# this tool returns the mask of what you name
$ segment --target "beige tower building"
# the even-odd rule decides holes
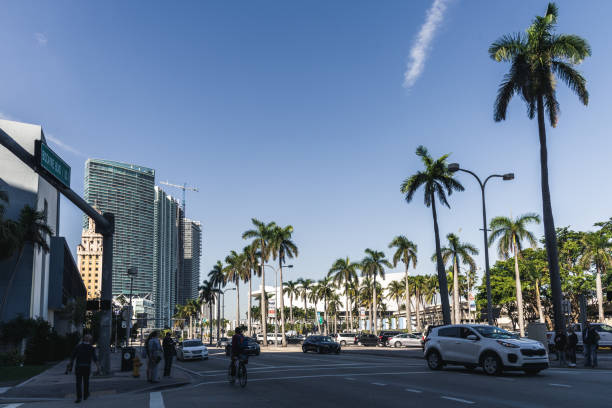
[[[88,228],[82,232],[82,242],[77,247],[78,266],[81,277],[87,290],[87,300],[100,298],[101,288],[102,266],[102,235],[95,232],[95,225],[93,220],[89,217],[88,222]]]

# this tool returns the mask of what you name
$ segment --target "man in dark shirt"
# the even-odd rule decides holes
[[[175,354],[175,342],[171,337],[171,333],[167,332],[163,340],[162,346],[164,355],[164,374],[165,378],[170,376],[173,357]]]
[[[89,378],[91,370],[91,361],[93,360],[96,364],[98,370],[99,372],[99,367],[98,360],[93,347],[91,344],[92,340],[92,335],[86,334],[83,338],[83,342],[76,346],[72,354],[70,362],[70,368],[72,368],[76,359],[75,373],[76,377],[76,403],[80,402],[82,398],[86,400],[89,396]]]
[[[244,341],[244,337],[242,334],[242,330],[239,326],[236,330],[236,333],[232,336],[231,349],[231,374],[234,378],[236,374],[236,361],[238,360],[239,356],[242,352]]]

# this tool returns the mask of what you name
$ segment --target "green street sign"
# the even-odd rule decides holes
[[[70,179],[71,169],[69,165],[64,161],[44,143],[37,139],[36,144],[35,152],[37,164],[49,174],[66,187],[70,187]]]
[[[322,324],[324,319],[323,318],[322,316],[319,316],[319,323]]]

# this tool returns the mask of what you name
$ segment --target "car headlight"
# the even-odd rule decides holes
[[[520,346],[507,342],[501,340],[497,340],[497,342],[501,345],[505,347],[514,348],[520,348]]]

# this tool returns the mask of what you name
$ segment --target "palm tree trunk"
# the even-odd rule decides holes
[[[295,326],[295,324],[293,316],[292,303],[292,301],[293,293],[290,293],[290,318],[293,329],[294,331],[295,329],[294,324]]]
[[[304,324],[306,327],[307,321],[307,316],[308,312],[307,305],[307,294],[305,291],[303,299],[304,303]]]
[[[439,231],[437,217],[435,202],[435,196],[432,194],[431,198],[434,227],[436,251],[438,279],[439,283],[442,308],[443,320],[443,324],[450,324],[451,322],[450,308],[448,290],[448,285],[441,254]]]
[[[405,285],[406,319],[406,324],[408,331],[408,333],[412,333],[411,312],[410,294],[409,285],[409,265],[407,262],[406,266],[405,277]],[[399,317],[399,310],[398,311],[398,319]],[[399,308],[399,303],[397,307]]]
[[[240,326],[240,305],[239,286],[238,280],[236,283],[236,297],[237,295],[236,302],[236,311],[237,309],[236,316],[236,327]]]
[[[265,253],[265,245],[263,239],[261,241],[261,264],[262,290],[261,292],[262,296],[262,302],[261,302],[264,306],[261,308],[261,319],[262,323],[263,343],[262,341],[263,346],[268,346],[267,337],[267,307],[265,307],[265,304],[267,304],[267,301],[265,289],[265,261],[264,257]]]
[[[327,336],[329,332],[328,316],[327,309],[327,298],[325,295],[324,300],[324,317],[325,321],[324,324],[325,336]]]
[[[346,329],[349,330],[349,309],[348,290],[348,286],[345,286],[345,313]]]
[[[249,270],[249,288],[248,309],[248,331],[249,335],[253,336],[252,327],[252,273],[250,269]]]
[[[3,317],[5,306],[7,302],[7,299],[11,291],[12,285],[17,272],[17,268],[20,263],[23,254],[24,248],[24,244],[20,248],[19,254],[5,290],[1,305],[0,306],[0,321],[3,321]]]
[[[369,314],[369,329],[371,333],[374,333],[372,323],[373,322],[372,317],[373,313],[372,312],[372,302],[369,302],[368,308]]]
[[[564,320],[561,303],[562,299],[557,240],[553,217],[548,176],[548,158],[546,142],[543,96],[538,94],[537,101],[537,108],[540,150],[541,180],[543,211],[543,220],[544,224],[546,248],[548,261],[552,299],[554,318],[555,330],[564,330]]]
[[[458,269],[457,258],[456,255],[453,259],[453,302],[454,316],[455,324],[461,324],[461,309],[460,303],[461,303],[459,295],[459,284]]]
[[[279,273],[280,301],[281,329],[282,343],[282,347],[287,347],[287,343],[285,331],[285,324],[284,305],[283,282],[282,258],[279,255]]]
[[[353,326],[352,309],[353,304],[352,299],[350,299],[346,301],[349,302],[348,311],[348,323],[347,328],[352,332],[353,330]]]
[[[219,340],[220,336],[221,312],[220,314],[221,298],[221,283],[218,284],[217,303],[217,341]]]
[[[415,298],[416,296],[415,303],[416,313],[417,327],[417,331],[421,332],[422,330],[419,302],[420,292],[418,285],[415,285]]]
[[[536,279],[535,282],[536,299],[537,309],[539,317],[539,322],[544,323],[545,322],[541,300],[541,296],[540,289],[539,279]]]
[[[377,302],[376,281],[376,277],[374,273],[373,280],[373,300],[374,320],[374,327],[373,325],[374,330],[373,333],[378,336],[378,317]]]
[[[317,325],[319,335],[320,334],[322,333],[322,330],[320,322],[318,318],[317,317],[317,313],[318,299],[315,299],[314,302],[314,315]]]
[[[599,263],[596,263],[596,288],[597,292],[598,310],[599,322],[604,322],[603,301],[603,296],[602,283],[601,274],[602,276],[601,269]]]
[[[524,316],[523,304],[522,293],[522,289],[521,285],[520,274],[518,264],[518,257],[519,255],[516,243],[516,237],[517,236],[513,235],[512,240],[513,240],[514,262],[515,269],[516,291],[519,329],[521,337],[525,337]]]
[[[209,301],[209,317],[210,315],[209,324],[209,344],[212,345],[213,329],[213,304],[214,294],[213,292]]]

